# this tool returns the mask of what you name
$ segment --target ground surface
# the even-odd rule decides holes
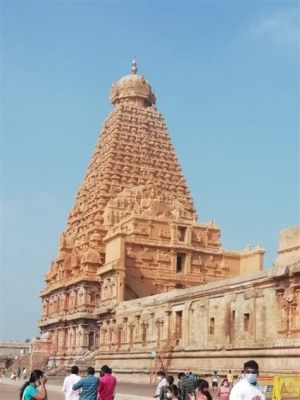
[[[155,390],[155,386],[138,384],[122,383],[118,383],[116,393],[116,400],[142,400],[151,399],[153,395]],[[22,381],[12,381],[9,379],[0,379],[0,400],[19,400],[19,390],[23,383]],[[62,378],[50,378],[47,384],[48,400],[64,400],[64,396],[61,391],[62,383]]]

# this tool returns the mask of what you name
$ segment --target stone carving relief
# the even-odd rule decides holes
[[[101,295],[100,293],[101,301],[113,298],[116,296],[116,281],[115,277],[108,277],[110,278],[105,278],[101,283]]]
[[[194,254],[192,258],[192,265],[200,267],[204,266],[203,265],[203,259],[201,255],[202,254]]]
[[[207,259],[205,264],[206,268],[211,269],[213,269],[217,267],[217,265],[215,259],[213,255],[210,255]]]
[[[160,262],[165,263],[169,263],[171,261],[171,257],[169,253],[170,252],[159,250],[157,250],[157,261]]]
[[[212,230],[208,230],[207,235],[208,244],[211,245],[219,245],[221,244],[220,237],[220,231]]]
[[[130,216],[137,216],[157,218],[180,219],[195,220],[195,215],[188,210],[182,202],[179,201],[174,194],[169,193],[159,188],[152,182],[148,181],[146,185],[132,188],[126,188],[114,198],[110,200],[104,210],[104,225],[109,227],[119,223],[122,220]]]
[[[293,330],[298,329],[300,330],[299,307],[299,292],[292,286],[288,286],[290,287],[277,289],[277,293],[280,306],[282,311],[281,318],[281,331],[289,336],[291,335]]]

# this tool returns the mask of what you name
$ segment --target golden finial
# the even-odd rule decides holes
[[[132,74],[136,74],[138,70],[137,67],[136,60],[137,59],[133,58],[131,66],[131,72]]]

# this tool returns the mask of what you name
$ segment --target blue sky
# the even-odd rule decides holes
[[[150,82],[158,100],[158,109],[164,116],[180,162],[193,196],[201,222],[215,219],[222,229],[222,247],[239,250],[250,244],[262,243],[266,250],[265,269],[270,267],[276,255],[279,230],[299,223],[299,103],[299,2],[291,1],[181,1],[1,1],[1,223],[1,339],[24,339],[39,334],[36,324],[41,312],[39,292],[44,286],[43,277],[56,255],[59,234],[64,230],[67,216],[87,166],[101,126],[111,108],[108,97],[112,82],[129,73],[132,56],[137,58],[139,70]]]

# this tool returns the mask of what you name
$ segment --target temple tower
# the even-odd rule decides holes
[[[42,293],[43,315],[39,323],[43,335],[53,343],[52,352],[57,355],[77,355],[88,349],[101,349],[100,328],[97,321],[108,321],[113,315],[115,306],[123,301],[164,292],[176,288],[190,287],[211,281],[248,272],[250,263],[253,272],[262,268],[263,251],[260,247],[247,250],[243,253],[222,250],[220,239],[220,230],[214,222],[203,224],[198,222],[193,202],[180,167],[163,118],[156,108],[156,98],[149,83],[139,73],[134,59],[130,74],[125,76],[112,86],[110,98],[114,108],[105,121],[85,176],[69,215],[66,228],[60,237],[58,254],[45,278],[46,286]]]

